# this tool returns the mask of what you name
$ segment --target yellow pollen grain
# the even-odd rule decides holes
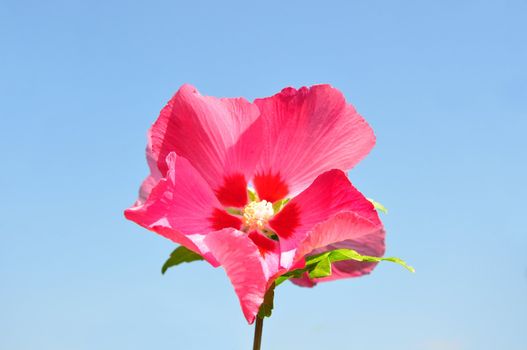
[[[249,203],[243,210],[243,216],[242,221],[245,226],[250,229],[257,229],[264,230],[265,226],[269,220],[274,214],[272,203],[265,200],[261,201]]]

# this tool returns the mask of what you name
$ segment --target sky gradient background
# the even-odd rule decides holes
[[[320,285],[312,290],[285,284],[277,290],[274,315],[265,323],[263,349],[484,350],[525,350],[527,346],[527,238],[526,219],[527,139],[527,1],[324,1],[266,1],[259,4],[239,1],[165,1],[151,2],[99,1],[0,1],[0,147],[2,154],[0,178],[4,200],[0,202],[0,350],[250,349],[253,329],[246,324],[230,283],[221,269],[214,269],[202,262],[182,266],[161,277],[160,268],[175,244],[126,221],[121,212],[135,200],[138,187],[147,170],[144,154],[146,131],[170,96],[186,81],[207,95],[252,98],[272,95],[284,87],[329,83],[340,89],[374,128],[378,142],[372,153],[349,174],[353,183],[365,194],[385,204],[391,212],[382,216],[387,229],[387,254],[406,258],[418,271],[413,275],[393,264],[381,264],[370,276]]]

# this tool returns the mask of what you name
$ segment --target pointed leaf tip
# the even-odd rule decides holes
[[[186,262],[190,262],[195,261],[204,260],[202,256],[194,252],[183,246],[179,246],[172,252],[167,260],[163,265],[161,271],[163,275],[169,268],[180,264]]]

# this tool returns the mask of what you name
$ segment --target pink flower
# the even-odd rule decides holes
[[[253,322],[267,290],[281,274],[305,265],[305,256],[339,248],[350,248],[367,255],[380,256],[384,255],[384,229],[373,206],[349,181],[344,171],[351,169],[370,151],[376,141],[372,130],[339,91],[326,84],[300,89],[287,88],[269,98],[258,99],[251,103],[242,98],[217,98],[200,95],[194,87],[184,84],[163,109],[148,133],[147,158],[151,173],[142,184],[138,201],[124,212],[127,218],[200,254],[213,266],[223,266],[234,287],[244,314],[249,323]],[[315,280],[306,276],[292,280],[299,285],[312,286],[318,282],[364,275],[374,269],[375,263],[342,261],[333,263],[331,276]],[[247,191],[250,183],[258,196],[251,201]],[[274,210],[285,198],[292,198],[279,212]]]

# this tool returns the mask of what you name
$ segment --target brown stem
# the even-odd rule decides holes
[[[261,348],[261,343],[263,328],[263,317],[257,316],[255,326],[254,339],[253,346],[253,350],[260,350]]]

